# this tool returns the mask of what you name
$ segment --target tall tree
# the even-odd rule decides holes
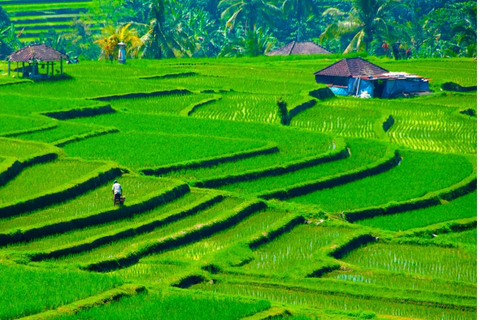
[[[302,36],[302,27],[304,19],[305,19],[312,15],[319,15],[320,13],[318,7],[317,0],[285,0],[282,5],[283,12],[292,12],[295,17],[297,25],[297,41],[300,41]]]
[[[243,19],[245,35],[246,35],[247,31],[254,31],[255,27],[257,27],[257,21],[261,19],[264,21],[270,21],[270,15],[275,14],[280,14],[281,10],[269,2],[262,0],[245,0],[241,1],[235,0],[222,0],[218,5],[219,7],[226,6],[226,9],[222,12],[221,17],[223,19],[227,19],[226,23],[226,27],[232,30],[234,27],[237,20]]]
[[[345,54],[354,51],[368,51],[375,36],[387,36],[388,30],[388,22],[387,24],[389,6],[393,3],[391,0],[353,0],[353,6],[351,12],[345,13],[336,8],[329,8],[322,15],[330,15],[338,17],[343,17],[344,19],[330,24],[320,36],[320,42],[345,35],[354,35],[344,51]]]
[[[138,37],[137,32],[134,28],[130,28],[131,24],[130,23],[123,26],[116,28],[112,26],[107,26],[102,29],[102,33],[103,37],[95,41],[102,49],[102,53],[105,58],[113,61],[118,43],[122,42],[126,44],[126,50],[127,55],[133,56],[137,56],[140,49],[143,45],[142,39]]]

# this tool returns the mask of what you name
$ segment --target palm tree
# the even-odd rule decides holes
[[[124,25],[117,28],[110,25],[106,26],[102,29],[102,33],[103,37],[95,41],[100,47],[102,51],[104,58],[113,61],[118,43],[122,42],[126,44],[126,50],[127,55],[133,56],[137,56],[140,49],[143,45],[142,39],[138,37],[137,32],[134,28],[130,28],[131,24],[129,23]]]
[[[319,15],[318,5],[316,0],[284,0],[283,5],[282,3],[282,8],[284,12],[289,12],[287,11],[293,12],[295,17],[297,21],[297,41],[301,41],[301,29],[303,21],[303,18],[312,15]]]
[[[345,54],[354,51],[366,51],[370,49],[370,45],[373,40],[375,35],[386,35],[388,32],[388,25],[386,20],[391,0],[353,0],[353,8],[349,13],[345,13],[335,8],[329,8],[322,15],[341,16],[346,16],[346,19],[334,23],[328,26],[324,32],[320,36],[320,41],[324,41],[348,34],[352,34],[353,38],[344,51]]]
[[[268,32],[263,32],[262,28],[256,28],[252,31],[247,31],[247,34],[244,36],[239,34],[225,46],[222,49],[219,56],[229,57],[242,56],[247,56],[252,57],[262,55],[270,51],[274,44],[276,39],[271,36]]]
[[[186,40],[188,37],[182,29],[181,24],[177,21],[172,21],[168,23],[176,27],[165,28],[166,16],[165,11],[168,0],[154,0],[150,2],[150,30],[143,39],[147,44],[146,51],[146,55],[156,59],[160,59],[166,57],[174,57],[181,54],[190,55],[190,50],[186,46]]]
[[[220,7],[226,4],[227,8],[221,14],[222,19],[228,18],[226,23],[226,27],[232,30],[236,23],[237,19],[244,19],[245,26],[244,24],[245,36],[248,31],[254,31],[257,22],[260,18],[266,21],[270,21],[270,15],[274,13],[280,14],[281,10],[272,4],[263,0],[244,0],[240,1],[236,0],[221,0],[218,5]]]

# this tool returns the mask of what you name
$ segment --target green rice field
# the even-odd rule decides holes
[[[313,89],[329,90],[316,82],[313,73],[335,62],[322,56],[244,58],[131,60],[124,65],[93,60],[64,66],[70,80],[37,82],[4,76],[0,83],[0,320],[34,316],[38,319],[278,319],[471,320],[477,317],[477,193],[476,188],[477,118],[464,110],[477,108],[476,92],[452,92],[440,90],[442,83],[455,82],[468,87],[476,84],[476,61],[468,58],[400,60],[364,58],[389,70],[416,73],[431,79],[431,94],[409,98],[385,99],[360,99],[334,96],[321,100],[308,95]],[[24,26],[46,11],[69,18],[82,14],[90,2],[47,2],[2,4]],[[289,125],[281,125],[276,99],[283,98],[292,114]],[[125,203],[113,205],[112,185],[116,179],[122,186]],[[312,99],[315,104],[294,108]],[[0,70],[6,70],[6,64],[0,61]],[[44,28],[38,24],[32,34]],[[390,115],[390,127],[383,127]]]

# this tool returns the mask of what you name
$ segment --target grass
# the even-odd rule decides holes
[[[467,230],[462,232],[454,233],[450,233],[437,235],[437,237],[433,240],[436,242],[448,242],[456,244],[460,243],[461,244],[474,245],[476,248],[477,242],[477,232],[478,232],[477,228],[473,228],[475,229]]]
[[[24,130],[30,130],[34,128],[43,126],[48,124],[48,121],[43,119],[35,118],[22,117],[6,115],[0,115],[0,135],[8,133],[16,132]]]
[[[460,295],[471,296],[475,297],[477,292],[476,284],[462,282],[450,281],[439,279],[432,280],[432,278],[425,276],[420,276],[416,274],[409,274],[401,272],[395,272],[377,269],[357,268],[353,269],[349,268],[345,268],[342,270],[337,270],[322,276],[322,279],[335,279],[348,282],[366,284],[391,288],[396,289],[426,290],[431,292],[435,292],[449,294],[454,293]]]
[[[394,231],[401,231],[410,229],[423,227],[437,223],[465,218],[475,217],[477,213],[474,209],[476,207],[477,199],[477,192],[475,191],[446,204],[392,215],[378,216],[371,219],[367,219],[357,222],[362,225],[372,227]]]
[[[265,142],[257,141],[249,141],[237,139],[228,139],[204,136],[188,135],[175,135],[133,132],[127,133],[118,133],[110,135],[100,136],[85,140],[69,144],[64,149],[67,155],[75,157],[79,157],[90,160],[109,159],[131,168],[153,167],[180,162],[197,159],[220,156],[225,154],[257,148],[265,145]]]
[[[198,261],[203,259],[207,254],[211,254],[221,250],[235,243],[248,238],[265,230],[280,218],[286,215],[286,212],[274,209],[267,209],[266,211],[258,212],[246,218],[238,224],[231,228],[222,232],[218,233],[207,239],[203,239],[203,241],[194,243],[160,255],[161,258],[172,260]]]
[[[46,145],[25,142],[11,139],[4,138],[0,138],[0,155],[8,157],[25,158],[35,155],[46,153],[50,151]]]
[[[321,248],[328,245],[334,240],[352,233],[352,229],[341,227],[327,227],[307,225],[301,225],[296,227],[291,231],[285,234],[271,242],[258,248],[254,253],[254,260],[242,267],[244,269],[249,271],[260,272],[264,274],[278,273],[279,274],[288,274],[299,268],[301,269],[307,264],[311,263],[315,252]]]
[[[157,319],[166,319],[177,320],[191,318],[192,316],[197,320],[221,319],[228,320],[238,319],[270,308],[270,303],[266,301],[239,299],[233,297],[223,296],[222,297],[209,293],[166,290],[159,293],[154,293],[146,295],[140,295],[127,299],[123,299],[117,303],[107,305],[101,308],[95,308],[80,313],[76,315],[60,317],[64,320],[77,319],[96,319],[115,320],[120,319],[124,320]]]
[[[113,208],[112,192],[111,190],[113,181],[79,196],[74,199],[20,216],[2,219],[0,221],[0,231],[6,232],[18,229],[30,228],[36,226],[63,221],[67,221],[71,219],[84,217],[104,210]],[[123,193],[126,197],[125,205],[128,206],[130,202],[133,202],[153,192],[157,192],[162,189],[172,184],[167,180],[143,177],[125,175],[116,179],[121,183],[123,189]],[[70,237],[68,241],[73,241]]]
[[[132,227],[168,216],[168,213],[176,208],[180,208],[200,199],[204,195],[199,193],[190,193],[178,199],[146,212],[138,212],[133,217],[129,218],[101,224],[82,229],[78,229],[53,236],[43,238],[26,243],[10,245],[5,250],[18,252],[21,251],[28,251],[43,252],[77,243],[88,243],[102,236],[109,235]],[[108,202],[111,206],[111,201]]]
[[[227,198],[227,199],[211,207],[196,214],[166,225],[164,225],[147,234],[143,234],[132,238],[120,240],[87,252],[83,252],[79,254],[69,256],[56,260],[60,263],[85,263],[91,261],[97,261],[112,258],[129,248],[135,248],[139,243],[150,240],[158,239],[205,222],[212,220],[221,215],[221,213],[232,208],[241,203],[241,199],[231,198]]]
[[[93,162],[81,161],[77,159],[68,159],[66,158],[47,163],[34,165],[25,169],[17,176],[0,189],[0,206],[12,202],[27,198],[31,198],[62,186],[75,180],[86,176],[105,164],[101,162]]]
[[[468,176],[472,170],[472,164],[463,156],[409,151],[400,151],[403,158],[400,165],[382,174],[370,177],[344,185],[330,189],[321,190],[307,195],[291,199],[291,201],[302,203],[313,203],[318,204],[328,212],[336,212],[385,204],[391,201],[401,201],[423,196],[428,192],[442,189],[452,185]]]
[[[474,283],[477,281],[476,270],[477,263],[476,256],[468,252],[461,248],[445,248],[434,246],[403,245],[378,243],[374,245],[370,245],[354,251],[346,256],[343,260],[348,263],[360,266],[364,268],[386,270],[447,280]]]
[[[385,145],[368,140],[358,139],[350,139],[347,144],[351,151],[351,157],[344,159],[326,163],[312,167],[285,174],[278,176],[268,177],[229,185],[221,187],[221,189],[233,192],[250,195],[261,193],[275,189],[284,188],[297,183],[318,179],[364,166],[380,159],[384,156],[386,149]]]
[[[2,287],[0,298],[0,318],[6,320],[19,318],[59,307],[59,306],[97,294],[122,284],[120,278],[115,276],[98,274],[68,270],[56,269],[46,269],[17,265],[8,265],[0,263],[0,280]]]

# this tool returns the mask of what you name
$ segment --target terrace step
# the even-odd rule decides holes
[[[83,251],[87,251],[118,240],[136,236],[145,233],[152,232],[157,228],[176,221],[190,215],[192,215],[199,211],[206,209],[214,204],[223,200],[223,195],[208,195],[197,201],[192,203],[192,204],[164,214],[159,217],[134,226],[121,229],[117,229],[113,230],[107,234],[100,234],[96,236],[88,238],[83,241],[69,244],[65,246],[57,248],[52,248],[45,252],[29,253],[29,255],[33,261],[37,261],[59,257],[71,254],[79,253]]]
[[[180,182],[171,186],[149,194],[141,198],[126,206],[110,209],[98,211],[81,216],[68,217],[55,221],[47,222],[41,225],[28,226],[21,229],[17,229],[0,234],[0,245],[4,245],[28,241],[60,233],[64,233],[72,230],[76,230],[96,225],[128,218],[156,207],[169,202],[188,193],[190,189],[185,183]]]
[[[287,309],[279,307],[273,307],[269,309],[255,314],[247,317],[241,318],[241,320],[265,320],[277,318],[277,317],[282,318],[290,316],[291,314]]]
[[[145,287],[141,285],[129,284],[126,284],[114,289],[106,291],[100,294],[65,305],[60,307],[55,310],[51,310],[25,317],[19,318],[17,319],[26,320],[40,320],[53,319],[64,316],[75,314],[81,311],[101,305],[114,302],[124,297],[130,297],[145,291]]]

